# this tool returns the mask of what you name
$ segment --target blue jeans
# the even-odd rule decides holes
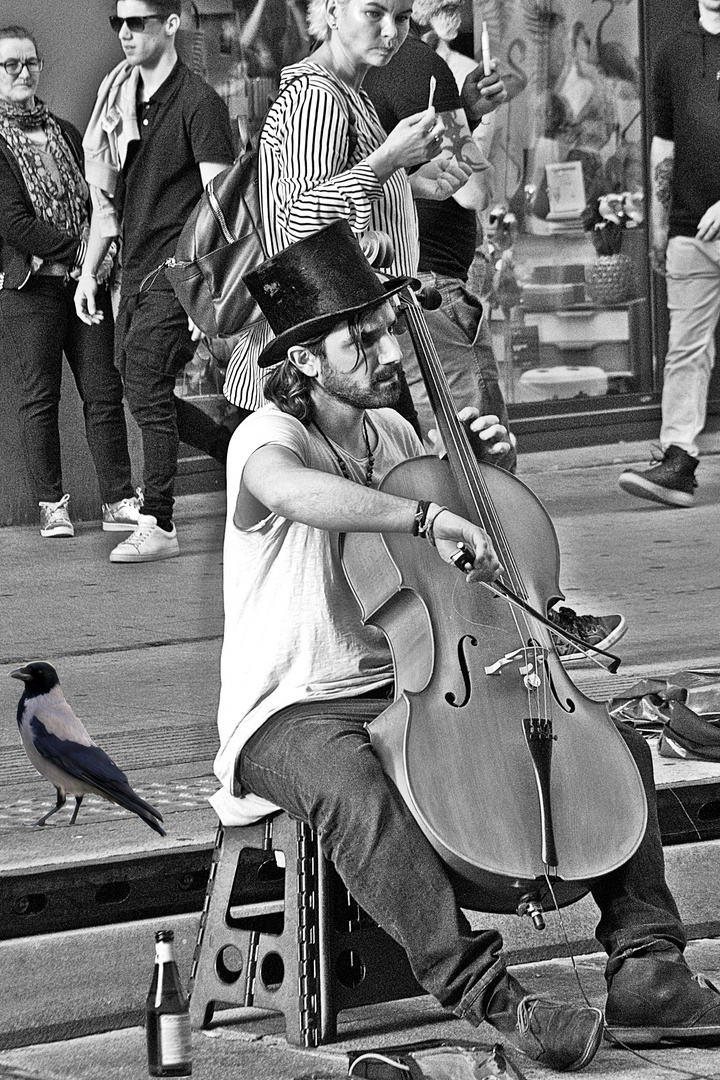
[[[86,435],[96,472],[102,501],[112,503],[133,495],[121,381],[113,362],[113,319],[107,290],[99,290],[98,302],[105,315],[104,322],[88,328],[76,315],[73,301],[75,283],[65,284],[61,278],[39,276],[31,278],[22,290],[0,290],[0,362],[16,372],[22,395],[19,418],[25,461],[37,501],[58,502],[64,494],[62,475],[59,424],[63,352],[66,358],[82,401]]]
[[[458,905],[444,865],[420,829],[393,783],[386,777],[371,746],[365,725],[389,704],[374,697],[299,704],[274,714],[251,738],[241,752],[236,774],[242,790],[264,797],[314,827],[323,850],[360,906],[406,950],[416,979],[447,1008],[476,1025],[482,1020],[494,986],[505,970],[501,935],[494,929],[473,930]],[[625,725],[618,725],[642,773],[650,811],[647,832],[636,854],[621,868],[594,882],[592,892],[602,914],[596,936],[609,955],[608,972],[616,970],[626,952],[660,938],[684,948],[685,936],[675,904],[665,882],[663,856],[655,806],[655,790],[649,750],[643,739]]]
[[[195,349],[188,327],[187,315],[172,291],[158,289],[121,297],[116,322],[116,362],[122,377],[129,408],[141,431],[144,460],[144,513],[163,521],[172,520],[174,486],[177,469],[179,444],[181,440],[224,463],[231,432],[200,409],[174,394],[176,377],[193,357]]]
[[[504,426],[509,429],[507,408],[500,385],[497,365],[488,328],[484,320],[482,303],[461,280],[429,272],[420,272],[418,276],[424,285],[436,288],[444,301],[439,309],[423,312],[443,367],[456,407],[474,405],[485,415],[496,415]],[[415,354],[403,346],[403,364],[424,435],[435,423]],[[510,471],[516,471],[516,452],[512,450],[492,462]]]

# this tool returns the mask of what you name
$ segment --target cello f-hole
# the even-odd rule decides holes
[[[452,691],[445,694],[445,699],[453,708],[464,708],[469,702],[472,689],[469,670],[464,650],[465,642],[469,642],[470,646],[477,647],[478,643],[477,639],[471,635],[465,635],[458,641],[458,663],[462,675],[465,691],[465,697],[463,701],[458,702],[456,696]]]

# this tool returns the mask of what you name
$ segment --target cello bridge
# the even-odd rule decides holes
[[[535,670],[547,660],[548,650],[540,646],[533,645],[519,648],[506,654],[491,665],[486,665],[484,669],[486,675],[500,675],[503,668],[518,661],[518,669],[521,675],[527,677],[534,674],[534,678],[539,680]]]

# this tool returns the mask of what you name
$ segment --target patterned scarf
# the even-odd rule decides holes
[[[88,188],[58,123],[40,100],[32,110],[22,110],[3,101],[0,105],[0,134],[8,144],[16,159],[38,218],[75,237],[80,237],[88,223],[87,206]],[[47,147],[41,148],[27,137],[26,131],[42,128],[46,131]],[[47,162],[49,157],[55,163],[55,169]]]

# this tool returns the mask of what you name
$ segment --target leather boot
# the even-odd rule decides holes
[[[485,1013],[485,1020],[505,1036],[506,1041],[518,1050],[534,1060],[560,1071],[579,1071],[591,1061],[602,1040],[603,1028],[603,1016],[599,1009],[575,1006],[528,994],[519,982],[510,975],[505,974],[494,989]]]
[[[612,1035],[627,1045],[645,1047],[667,1043],[720,1045],[720,989],[702,974],[693,974],[679,951],[674,950],[632,955],[624,959],[621,966],[614,975],[608,978],[608,995],[605,1013],[606,1023]]]

